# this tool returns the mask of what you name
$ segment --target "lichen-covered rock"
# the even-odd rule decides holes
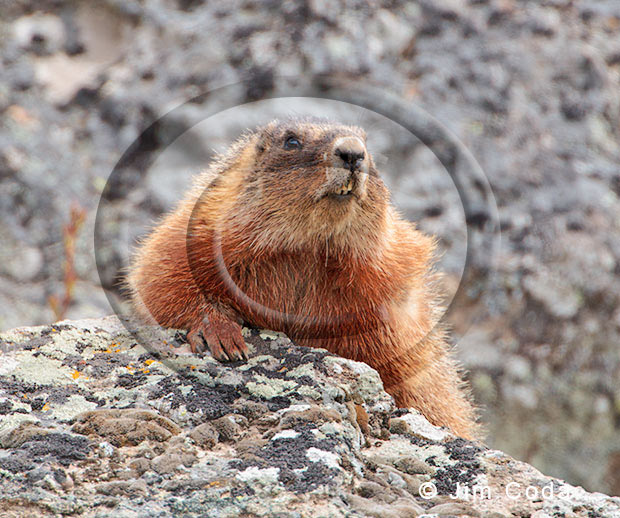
[[[465,441],[435,427],[414,411],[395,408],[376,373],[365,365],[332,356],[324,350],[297,347],[281,335],[243,329],[252,356],[247,363],[222,364],[190,353],[181,332],[142,332],[142,344],[113,316],[105,319],[61,322],[52,326],[16,329],[0,335],[0,508],[2,516],[225,517],[386,517],[443,516],[510,517],[535,516],[606,517],[620,516],[620,500],[567,485],[482,444]]]

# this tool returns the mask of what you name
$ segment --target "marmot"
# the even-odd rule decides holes
[[[222,361],[246,359],[247,348],[241,333],[242,324],[284,332],[297,344],[324,348],[343,357],[367,363],[378,371],[386,389],[399,407],[414,407],[436,425],[445,426],[464,438],[476,437],[478,428],[469,396],[438,321],[442,312],[433,265],[435,241],[404,220],[390,203],[389,194],[366,147],[366,134],[361,128],[312,119],[274,121],[253,132],[246,133],[196,179],[193,187],[173,212],[169,213],[142,243],[130,267],[128,283],[139,314],[164,326],[185,329],[193,352],[202,352],[207,345],[214,357]]]

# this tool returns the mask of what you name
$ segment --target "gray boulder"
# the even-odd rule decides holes
[[[132,334],[116,316],[99,319],[66,321],[49,326],[13,329],[0,335],[0,507],[3,516],[226,517],[252,516],[285,517],[406,517],[423,516],[521,517],[525,516],[620,517],[620,498],[590,492],[543,475],[532,467],[479,443],[466,441],[436,427],[415,411],[395,408],[377,373],[366,365],[337,357],[326,351],[296,346],[279,333],[243,329],[252,356],[247,363],[222,364],[190,353],[182,332],[142,327]]]

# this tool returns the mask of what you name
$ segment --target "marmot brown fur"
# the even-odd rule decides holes
[[[218,360],[245,359],[247,350],[241,331],[240,323],[284,332],[298,344],[328,349],[333,353],[369,364],[379,372],[386,390],[400,407],[416,407],[434,424],[448,427],[456,434],[470,439],[478,432],[473,409],[438,320],[442,314],[432,266],[435,242],[399,216],[389,201],[389,194],[367,150],[365,133],[358,128],[318,120],[275,121],[242,137],[204,173],[199,175],[192,190],[143,242],[134,259],[128,279],[134,301],[140,314],[166,327],[186,329],[193,352],[202,352],[206,345]]]

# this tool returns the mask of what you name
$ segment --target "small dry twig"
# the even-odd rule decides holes
[[[63,320],[73,298],[73,292],[75,283],[77,276],[75,269],[75,246],[79,230],[84,222],[86,215],[86,210],[76,203],[73,203],[70,212],[70,220],[63,228],[63,243],[65,255],[63,285],[64,283],[64,293],[61,298],[57,295],[49,296],[48,301],[54,313],[57,320]]]

